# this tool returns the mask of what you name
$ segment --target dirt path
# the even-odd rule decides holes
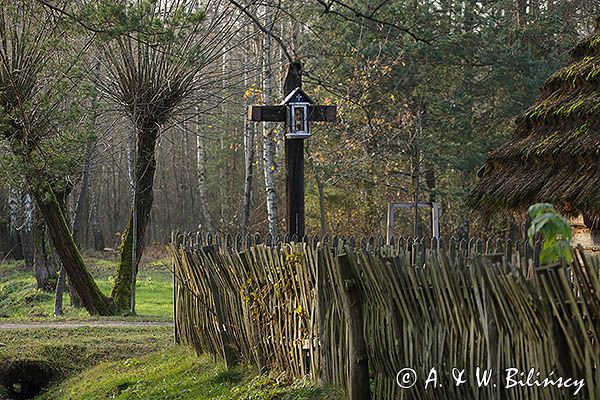
[[[18,323],[0,323],[0,330],[36,329],[59,329],[90,328],[134,328],[157,327],[173,327],[173,322],[145,321],[124,321],[83,321],[61,322],[40,322]]]

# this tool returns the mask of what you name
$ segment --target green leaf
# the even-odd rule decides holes
[[[555,209],[553,205],[548,203],[539,203],[531,206],[528,211],[531,218],[531,224],[528,230],[528,234],[529,242],[532,247],[535,245],[536,238],[539,234],[543,235],[544,240],[540,254],[540,262],[545,264],[563,260],[568,263],[572,261],[571,247],[570,243],[572,236],[572,229],[568,221],[561,216]]]

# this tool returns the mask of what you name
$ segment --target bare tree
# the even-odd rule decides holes
[[[138,265],[144,249],[144,241],[154,198],[153,189],[156,166],[155,152],[160,133],[173,116],[188,106],[193,94],[204,82],[201,73],[216,60],[220,59],[231,43],[226,36],[234,28],[227,20],[233,16],[220,6],[218,2],[207,2],[202,9],[193,7],[196,2],[182,0],[165,3],[159,2],[144,17],[145,25],[162,27],[157,31],[138,32],[133,36],[120,36],[106,44],[104,51],[109,78],[103,85],[105,91],[115,102],[132,123],[135,132],[134,181],[134,196],[132,209],[128,224],[123,233],[120,254],[120,260],[112,295],[118,309],[130,308],[133,313],[135,306],[135,283]],[[183,22],[172,24],[180,11],[186,11]],[[164,31],[163,25],[156,22],[170,20],[171,28]]]

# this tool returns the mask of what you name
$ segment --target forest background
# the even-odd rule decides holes
[[[593,30],[599,6],[595,0],[413,0],[409,1],[355,0],[213,0],[204,2],[208,24],[228,40],[210,44],[213,50],[203,71],[203,83],[193,95],[193,102],[182,108],[160,129],[156,151],[157,164],[153,204],[146,236],[147,242],[165,242],[173,230],[228,232],[285,232],[285,172],[283,162],[283,126],[247,122],[246,110],[249,104],[279,104],[282,98],[283,81],[290,58],[304,64],[304,90],[320,103],[338,105],[338,124],[312,124],[312,138],[306,142],[306,179],[307,231],[314,234],[363,235],[384,233],[388,201],[436,201],[442,205],[441,232],[443,236],[504,235],[512,225],[507,216],[485,221],[469,211],[464,201],[487,154],[511,134],[514,118],[533,103],[542,82],[568,58],[568,49]],[[73,223],[79,213],[77,234],[81,248],[118,248],[132,207],[134,128],[101,82],[115,80],[107,51],[88,39],[95,34],[84,18],[85,2],[44,5],[44,12],[64,16],[72,43],[79,44],[78,85],[68,92],[71,122],[46,144],[49,173],[67,181],[67,214]],[[0,140],[0,256],[33,258],[36,235],[44,234],[44,223],[25,183],[19,159]],[[414,235],[412,214],[408,211],[397,218],[396,235]],[[422,211],[419,235],[429,236],[428,215]],[[63,46],[56,46],[53,59],[65,58]]]

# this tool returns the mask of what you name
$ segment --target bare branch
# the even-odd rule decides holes
[[[287,47],[281,38],[271,30],[266,27],[262,25],[258,18],[250,13],[247,6],[245,7],[239,3],[235,0],[229,0],[229,2],[241,11],[252,20],[255,25],[264,33],[272,37],[280,46],[286,57],[290,63],[293,62],[296,57],[292,57],[287,48]]]
[[[422,38],[406,27],[401,26],[391,22],[381,20],[374,17],[374,14],[382,8],[388,1],[384,1],[375,8],[369,15],[365,14],[356,8],[349,5],[340,0],[331,0],[329,3],[324,0],[315,0],[324,7],[324,14],[333,14],[352,22],[361,23],[355,19],[343,14],[343,13],[332,10],[332,5],[338,5],[354,15],[356,17],[360,19],[370,21],[374,23],[384,25],[405,33],[412,37],[416,41],[431,44],[430,40]]]

